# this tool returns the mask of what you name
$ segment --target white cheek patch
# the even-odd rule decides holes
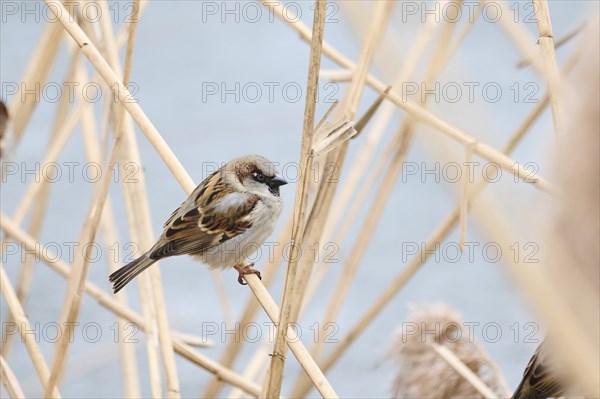
[[[216,212],[221,213],[225,213],[233,209],[237,209],[248,201],[248,195],[244,193],[230,193],[222,198],[215,204],[213,208]]]

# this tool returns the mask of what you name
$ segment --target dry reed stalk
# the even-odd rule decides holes
[[[396,140],[392,144],[396,149],[388,169],[381,182],[373,203],[363,224],[359,231],[361,232],[351,247],[352,251],[332,293],[330,302],[325,312],[321,325],[321,337],[326,334],[325,327],[329,322],[336,319],[346,297],[374,231],[395,186],[394,184],[401,171],[401,166],[408,150],[414,133],[415,124],[411,118],[407,118],[403,122],[395,136]],[[434,78],[443,68],[449,59],[445,52],[455,26],[451,23],[445,23],[443,31],[431,61],[427,74],[427,82],[432,82]],[[310,353],[316,358],[323,346],[323,341],[316,341]],[[298,381],[296,387],[307,384]],[[296,395],[300,397],[300,393],[296,391]]]
[[[419,121],[430,126],[454,140],[464,145],[468,145],[474,142],[475,138],[458,128],[448,123],[431,112],[410,101],[406,101],[398,91],[392,90],[389,94],[389,100]],[[555,187],[540,176],[536,182],[528,178],[531,172],[501,152],[484,143],[478,143],[474,148],[474,153],[493,163],[497,163],[501,168],[514,174],[522,180],[545,192],[555,195],[559,194]],[[290,27],[298,32],[303,39],[309,41],[311,37],[310,30],[296,17],[290,23],[290,12],[286,11],[285,16],[283,6],[268,3],[274,15],[283,21]],[[356,64],[347,58],[330,45],[323,41],[323,53],[342,67],[352,69],[356,68]],[[384,93],[388,85],[368,73],[366,83],[378,93]],[[266,0],[262,2],[267,4]]]
[[[500,395],[504,395],[506,397],[511,397],[513,393],[500,369],[499,369],[498,365],[487,352],[483,346],[478,341],[474,341],[474,344],[481,355],[485,361],[486,361],[498,384],[498,389],[503,391]]]
[[[168,397],[179,398],[180,390],[172,344],[169,338],[169,325],[159,268],[155,267],[139,280],[140,292],[144,316],[147,320],[147,325],[157,326],[151,332],[147,345],[149,356],[149,366],[151,377],[151,388],[153,396],[161,398],[162,392],[157,349],[160,349],[165,372],[167,393]],[[138,178],[137,184],[129,184],[123,181],[121,185],[126,198],[125,202],[129,227],[133,239],[147,249],[155,242],[152,231],[150,211],[144,176],[142,172]],[[123,87],[128,86],[135,34],[140,8],[139,3],[134,3],[133,7],[134,11],[132,18],[124,71],[121,71],[116,44],[110,22],[107,18],[101,19],[101,25],[104,36],[107,55],[111,65],[117,76],[124,76]],[[114,107],[116,121],[115,132],[116,140],[123,140],[124,150],[120,155],[121,165],[131,162],[137,165],[141,165],[133,128],[123,109],[119,107]],[[109,15],[105,1],[100,6],[107,11],[105,15]],[[153,338],[158,338],[159,348],[154,345]]]
[[[600,107],[600,79],[597,74],[600,69],[600,54],[597,43],[600,32],[600,20],[595,19],[582,36],[578,50],[587,57],[577,67],[576,72],[564,83],[569,85],[569,101],[565,105],[565,115],[570,115],[565,121],[565,131],[576,132],[579,137],[566,136],[558,140],[566,145],[558,145],[555,166],[558,171],[558,180],[573,196],[559,215],[552,231],[557,235],[555,239],[560,249],[568,258],[563,261],[563,256],[552,257],[551,271],[550,276],[561,284],[566,283],[566,289],[562,292],[567,301],[576,304],[581,299],[586,298],[588,306],[576,306],[575,315],[583,324],[586,333],[595,347],[588,348],[590,353],[600,353],[600,333],[598,316],[600,312],[600,273],[598,266],[600,259],[597,245],[600,237],[599,212],[597,205],[600,201],[600,185],[599,180],[600,161],[598,132],[600,127],[596,112]],[[598,379],[596,382],[596,391],[591,391],[592,395],[600,396]],[[596,371],[599,375],[600,364],[595,363]],[[572,178],[580,171],[584,172],[576,179]],[[569,266],[575,266],[579,272],[573,272]],[[576,160],[572,164],[564,159]],[[581,260],[574,265],[572,259]]]
[[[350,120],[354,120],[360,99],[364,90],[368,69],[376,49],[382,40],[393,5],[391,2],[378,2],[373,5],[373,16],[369,29],[364,38],[355,71],[350,84],[333,119],[338,119],[342,116]],[[314,203],[307,224],[307,244],[319,243],[326,225],[334,195],[337,188],[348,147],[350,141],[346,140],[341,142],[335,150],[327,154],[324,165],[335,165],[335,170],[329,179],[321,179]],[[314,258],[306,257],[302,261],[302,270],[304,274],[299,280],[299,284],[296,288],[296,295],[295,306],[293,310],[294,320],[296,320],[301,307],[308,282],[314,266]],[[391,88],[387,88],[382,95],[386,96]]]
[[[286,331],[287,335],[286,343],[302,367],[309,376],[310,379],[323,398],[338,398],[338,396],[322,372],[308,353],[308,352],[292,328],[288,326]],[[243,276],[245,280],[275,326],[280,326],[278,317],[280,310],[264,286],[260,282],[257,276],[253,274]]]
[[[14,145],[18,144],[23,133],[38,102],[37,100],[40,96],[42,87],[46,82],[49,73],[54,63],[63,34],[63,30],[56,23],[47,23],[41,35],[41,39],[32,56],[21,79],[22,85],[30,90],[33,87],[35,91],[35,96],[27,95],[23,100],[19,87],[13,101],[9,104],[9,113],[11,116]]]
[[[214,347],[214,341],[210,339],[203,337],[191,334],[175,331],[171,331],[171,337],[175,338],[185,344],[193,347],[210,348]]]
[[[88,107],[90,105],[79,101],[55,137],[48,149],[41,163],[44,165],[56,161],[67,141],[73,132],[81,116],[84,107]],[[13,215],[18,222],[22,221],[39,191],[45,179],[41,178],[41,170],[38,170],[35,177],[30,184],[26,191]]]
[[[495,399],[499,397],[470,369],[450,350],[447,347],[434,343],[429,344],[436,352],[441,357],[464,378],[480,393],[487,399]]]
[[[554,42],[554,46],[555,50],[568,42],[579,34],[585,28],[586,23],[585,21],[576,28],[566,34]],[[532,60],[524,58],[516,64],[517,68],[523,68],[531,64]]]
[[[468,191],[470,186],[469,182],[471,178],[469,169],[467,169],[467,172],[462,176],[461,189],[460,221],[460,233],[459,242],[461,251],[464,251],[464,245],[466,237],[467,223],[468,201]],[[469,165],[471,162],[473,153],[471,145],[470,146],[465,147],[465,158],[464,165]]]
[[[536,12],[537,24],[539,36],[538,42],[540,46],[541,50],[542,61],[544,66],[546,79],[547,81],[555,132],[560,132],[562,126],[561,91],[560,75],[556,58],[555,46],[547,0],[532,0],[533,7]]]
[[[88,59],[124,107],[130,114],[175,177],[186,192],[191,192],[195,186],[193,181],[183,168],[166,142],[141,108],[115,72],[109,65],[87,36],[75,22],[70,20],[67,11],[62,3],[57,3],[50,0],[43,0],[48,4],[53,4],[50,8],[59,22],[67,31],[80,47],[82,52]]]
[[[6,301],[9,309],[13,315],[22,340],[25,346],[40,380],[42,387],[46,388],[49,382],[50,372],[40,349],[35,340],[27,336],[27,332],[32,331],[31,325],[19,301],[2,264],[0,264],[0,290]],[[61,396],[58,389],[54,386],[52,393],[54,398],[60,398]]]
[[[558,379],[563,372],[571,382],[565,387],[571,396],[600,397],[600,366],[598,357],[599,349],[600,280],[598,243],[600,238],[600,212],[598,206],[600,194],[600,154],[598,110],[600,106],[600,52],[598,48],[600,26],[597,18],[582,35],[578,48],[579,54],[585,55],[569,78],[564,81],[565,99],[565,134],[557,137],[552,156],[552,167],[558,184],[569,196],[562,201],[554,204],[543,215],[544,220],[534,230],[543,237],[539,244],[542,256],[538,264],[509,264],[509,271],[515,278],[548,330],[549,352],[547,356],[558,360],[548,368],[558,371]],[[501,225],[501,230],[493,233],[506,235]]]
[[[315,7],[313,21],[313,32],[310,52],[306,98],[300,156],[299,181],[301,182],[296,189],[292,228],[291,243],[292,243],[286,276],[279,317],[279,322],[283,327],[277,329],[269,372],[265,380],[266,398],[279,398],[280,396],[287,349],[286,340],[288,333],[288,326],[291,320],[292,306],[294,302],[294,291],[299,258],[302,251],[308,195],[309,182],[310,176],[309,169],[313,162],[312,146],[317,92],[326,12],[326,0],[317,0]]]
[[[153,398],[162,398],[162,384],[159,349],[155,343],[159,341],[156,308],[151,290],[149,273],[141,276],[139,282],[140,302],[145,325],[149,327],[145,331],[147,336],[146,349],[148,356],[148,366],[150,385],[150,391]],[[112,99],[107,99],[105,104],[106,112],[105,139],[108,144],[108,127],[112,124],[113,129],[116,140],[125,141],[123,146],[124,150],[120,157],[120,168],[126,163],[131,161],[135,165],[140,165],[139,157],[129,155],[130,147],[127,142],[135,140],[131,125],[128,119],[123,119],[124,112],[120,106],[115,106]],[[142,239],[141,229],[145,224],[143,219],[146,215],[138,215],[139,208],[134,205],[136,196],[145,197],[137,193],[136,188],[131,184],[126,184],[121,180],[121,187],[123,192],[128,228],[131,241],[140,243]],[[113,68],[116,76],[124,76],[120,63],[117,47],[113,34],[112,25],[107,18],[101,18],[100,22],[106,56],[109,65]],[[109,15],[106,2],[100,2],[100,6],[103,15]],[[124,175],[124,170],[120,169],[120,175]],[[138,179],[138,184],[143,177],[142,174]],[[105,82],[106,86],[110,86],[109,82]]]
[[[330,301],[327,307],[320,326],[320,332],[319,336],[326,336],[326,328],[332,320],[336,320],[360,264],[368,246],[369,238],[375,229],[380,218],[383,213],[386,204],[394,188],[394,183],[401,171],[401,165],[409,146],[411,134],[408,130],[404,130],[402,144],[393,158],[392,162],[389,167],[388,171],[381,182],[378,192],[367,216],[360,230],[361,233],[352,246],[352,250],[345,265],[336,285],[332,292]],[[311,349],[311,353],[316,359],[322,351],[324,341],[316,341]],[[293,396],[300,396],[297,391]]]
[[[553,281],[544,270],[533,267],[522,260],[507,256],[506,263],[508,271],[515,280],[523,293],[527,298],[552,332],[552,336],[560,336],[560,345],[553,345],[554,350],[559,351],[568,368],[574,371],[584,385],[586,391],[598,396],[599,379],[598,358],[596,352],[589,350],[595,347],[594,338],[587,336],[587,332],[583,321],[576,316],[561,294],[562,290],[557,281]],[[514,238],[502,218],[496,216],[496,212],[490,212],[489,209],[500,209],[491,198],[482,199],[474,211],[474,214],[491,238],[502,247],[509,245],[514,242]],[[583,300],[578,306],[587,306],[585,293],[581,293]],[[550,291],[554,295],[547,295]],[[590,318],[590,313],[585,315]]]
[[[5,360],[3,356],[0,356],[0,381],[5,388],[9,396],[14,399],[24,399],[25,397],[23,391],[19,382],[14,373],[8,364]]]
[[[315,143],[312,148],[312,153],[314,157],[322,156],[336,149],[345,142],[355,137],[358,133],[358,132],[353,123],[343,116],[341,119],[332,123],[328,123],[323,129],[323,134],[325,137],[321,140]]]
[[[101,179],[99,185],[95,187],[91,202],[83,224],[78,243],[84,243],[85,252],[77,252],[73,264],[72,271],[69,277],[67,290],[61,318],[62,325],[75,325],[78,318],[82,298],[89,268],[89,261],[95,238],[106,199],[110,186],[112,176],[107,172]],[[46,387],[44,397],[50,398],[62,375],[65,366],[68,349],[72,340],[73,329],[69,329],[67,333],[62,335],[56,343],[50,378]],[[109,170],[109,165],[114,165],[117,158],[119,141],[115,141],[109,162],[105,165],[105,170]]]
[[[49,179],[43,179],[39,184],[31,201],[36,201],[32,205],[33,209],[28,230],[29,234],[34,237],[39,237],[45,216],[50,190]],[[16,292],[20,303],[24,305],[29,294],[34,264],[32,259],[27,258],[22,264],[18,279],[16,285]],[[69,102],[67,96],[60,98],[56,111],[50,138],[51,143],[56,140],[62,124],[64,123],[68,114]],[[71,59],[65,79],[65,81],[73,81],[78,58],[75,53]],[[7,335],[1,351],[3,357],[8,358],[12,342],[13,335]],[[6,326],[10,325],[13,320],[10,314]],[[27,213],[28,209],[24,208],[22,212],[23,216]],[[19,224],[22,218],[23,217],[19,217]]]
[[[333,153],[328,153],[325,160],[322,164],[325,165],[336,163],[337,167],[327,184],[321,183],[315,198],[313,207],[311,211],[306,229],[307,243],[315,242],[321,235],[325,221],[325,217],[329,215],[329,211],[335,190],[337,184],[331,184],[339,179],[339,173],[347,148],[347,141],[342,146]],[[298,285],[295,289],[297,295],[302,295],[308,280],[312,272],[313,262],[309,259],[305,257],[302,261],[299,272]],[[311,42],[312,38],[311,32],[305,25],[298,21],[298,24],[295,23],[290,25],[297,30],[301,37],[306,41]],[[279,19],[289,24],[289,22],[283,14],[283,7],[278,4],[274,6],[270,3],[263,1],[263,4],[267,5]],[[353,75],[354,86],[363,79],[360,71],[356,72],[357,69],[355,64],[351,62],[351,69],[355,71]],[[324,41],[322,51],[337,56],[342,56],[334,50]],[[292,312],[295,316],[300,308],[302,302],[301,298],[294,300],[296,305]],[[353,115],[349,115],[347,119],[352,119]],[[353,101],[359,99],[356,95]],[[337,114],[344,114],[344,111]],[[347,102],[348,95],[345,100]],[[316,226],[314,230],[312,226]]]
[[[540,63],[538,49],[534,45],[536,40],[525,27],[525,26],[512,18],[506,18],[504,17],[499,19],[499,25],[507,35],[525,59],[531,60],[531,65],[536,73],[543,77],[546,71]],[[502,16],[507,16],[512,14],[511,10],[508,6],[506,0],[493,1],[495,6],[499,7]]]
[[[171,338],[175,351],[193,363],[203,368],[227,382],[255,396],[259,395],[261,388],[260,386],[246,380],[238,374],[222,366],[218,363],[202,355],[195,351],[179,337],[179,333],[171,331]],[[33,238],[29,236],[9,217],[0,212],[0,227],[6,235],[23,244],[26,249],[37,256],[53,270],[63,277],[68,279],[72,269],[61,261],[56,261],[57,256],[49,251],[42,250]],[[143,331],[147,332],[148,328],[141,316],[133,310],[119,303],[112,295],[108,294],[88,280],[85,284],[85,291],[102,306],[116,315],[134,323]]]
[[[139,376],[135,350],[135,346],[131,345],[119,340],[119,349],[122,367],[125,397],[132,398],[140,397]],[[100,150],[94,117],[94,113],[91,108],[87,108],[81,118],[81,124],[86,152],[88,161],[101,164],[103,157]],[[108,247],[113,243],[119,242],[118,234],[110,198],[107,198],[101,221],[101,225],[105,246]],[[128,306],[128,304],[126,292],[122,291],[116,294],[116,299],[123,306]],[[107,263],[109,273],[115,271],[118,267],[113,257],[109,257]],[[77,81],[87,81],[87,73],[81,64]],[[127,320],[122,318],[117,317],[116,320],[120,328],[126,325]]]
[[[214,286],[218,300],[220,304],[225,324],[229,328],[233,326],[233,319],[231,307],[229,301],[227,297],[227,293],[220,273],[215,270],[211,270],[211,276]]]
[[[376,159],[374,167],[369,168],[375,155],[377,146],[381,139],[396,107],[386,100],[382,106],[380,111],[359,152],[353,161],[338,198],[336,207],[332,208],[322,234],[323,241],[329,241],[333,234],[334,229],[342,222],[342,226],[338,228],[339,232],[332,242],[343,242],[353,220],[355,220],[368,194],[372,192],[372,188],[378,179],[385,164],[391,160],[394,147],[390,144],[384,146],[384,153]],[[427,21],[420,31],[409,52],[401,71],[394,80],[396,87],[410,76],[423,52],[431,39],[437,25]],[[310,284],[304,283],[307,288],[303,300],[302,308],[307,305],[328,269],[328,264],[320,263],[316,273],[310,277]],[[355,193],[360,181],[364,181],[358,197]],[[318,259],[322,259],[321,253]],[[397,139],[393,138],[390,143]]]
[[[268,362],[270,351],[270,346],[272,345],[262,343],[254,353],[248,363],[242,375],[249,380],[264,380],[266,377],[266,373],[268,370]],[[244,393],[238,388],[233,388],[228,397],[230,399],[238,399],[242,397]],[[264,396],[261,392],[261,397]]]
[[[87,245],[88,249],[81,259],[77,259],[74,263],[72,272],[69,278],[66,298],[61,321],[73,324],[78,318],[81,300],[89,267],[89,253],[91,246]],[[82,229],[79,242],[92,243],[95,238],[110,185],[111,174],[106,173],[100,181],[100,185],[96,187],[89,210]],[[52,371],[45,393],[45,397],[49,397],[55,385],[59,383],[65,364],[72,331],[61,337],[56,345]],[[105,165],[107,170],[115,165],[120,149],[120,139],[118,131],[109,162]],[[131,52],[129,48],[126,60],[126,67],[130,67],[131,61]],[[130,49],[132,42],[132,34],[130,29],[130,41],[128,46]]]
[[[443,241],[452,231],[459,221],[460,204],[457,204],[451,213],[436,229],[432,235],[426,242],[424,248],[415,255],[412,260],[381,294],[340,341],[320,364],[325,373],[334,365],[350,346],[371,323],[374,319],[418,270],[435,250],[436,244]],[[509,154],[521,140],[529,129],[542,113],[548,104],[547,94],[526,118],[509,140],[504,149]],[[469,192],[469,204],[473,201],[488,182],[480,179]],[[311,387],[304,383],[293,391],[299,397],[305,395]]]
[[[351,223],[355,220],[368,195],[373,190],[373,186],[381,175],[383,167],[392,159],[392,155],[395,150],[395,143],[401,139],[400,135],[396,134],[385,149],[383,155],[378,157],[373,167],[367,168],[372,160],[362,156],[367,148],[363,148],[353,163],[353,169],[349,172],[342,190],[339,202],[344,203],[344,199],[352,198],[350,211],[343,212],[344,206],[334,208],[323,236],[332,237],[332,230],[337,227],[342,214],[346,215],[333,242],[343,242],[350,228]],[[433,24],[429,18],[423,26],[407,56],[400,73],[394,81],[396,86],[405,81],[415,68],[417,63],[439,24]],[[391,117],[391,113],[396,107],[387,101],[383,106],[379,116],[372,129],[378,135],[373,137],[371,132],[367,137],[366,147],[372,147],[370,153],[371,159],[375,149],[373,144],[369,145],[370,139],[374,143],[378,142]],[[321,264],[307,289],[307,297],[310,298],[323,278],[327,269],[325,264]],[[474,21],[470,21],[463,28],[455,42],[451,45],[447,51],[448,56],[453,55],[466,36]],[[368,174],[359,194],[355,196],[353,192],[361,177],[367,170]],[[304,307],[308,302],[305,297]]]
[[[321,80],[325,80],[337,82],[347,82],[351,81],[353,74],[353,70],[344,69],[340,69],[328,70],[322,69],[319,73],[319,77]]]

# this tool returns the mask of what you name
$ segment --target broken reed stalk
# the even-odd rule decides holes
[[[340,192],[340,204],[331,210],[323,235],[327,239],[332,236],[332,231],[344,217],[343,223],[349,223],[355,218],[347,216],[346,208],[350,202],[352,207],[358,210],[360,201],[356,200],[355,193],[359,183],[370,169],[368,167],[375,156],[376,148],[379,143],[396,108],[389,101],[385,101],[373,122],[373,126],[368,133],[364,133],[365,141],[351,166]],[[401,71],[394,80],[393,86],[398,86],[412,74],[417,61],[429,42],[434,31],[431,27],[430,19],[428,19],[420,31],[409,52]],[[370,173],[371,178],[364,179],[366,185],[373,184],[378,173]],[[384,160],[389,158],[385,155],[377,158],[378,165],[374,169],[379,170]],[[383,150],[391,154],[390,145],[386,145]],[[342,242],[338,240],[334,242]]]
[[[443,222],[435,229],[432,235],[426,242],[424,248],[417,253],[409,263],[363,314],[346,335],[319,364],[324,372],[328,371],[372,322],[375,318],[419,269],[434,252],[436,247],[436,243],[442,242],[452,231],[459,222],[460,202]],[[512,152],[534,123],[541,115],[548,104],[548,99],[546,95],[525,119],[509,140],[503,150],[506,154]],[[468,203],[473,201],[487,184],[485,180],[480,179],[469,191]],[[311,388],[305,381],[302,386],[298,386],[294,391],[297,397],[305,396]]]
[[[541,64],[539,58],[539,53],[534,45],[535,39],[525,27],[525,26],[512,18],[506,18],[504,17],[499,19],[499,26],[513,43],[513,44],[521,53],[525,59],[531,60],[531,65],[536,73],[541,77],[545,76],[545,70]],[[512,12],[505,0],[494,1],[503,16],[507,16],[512,14]]]
[[[385,32],[392,9],[393,3],[389,2],[375,2],[372,7],[372,16],[369,26],[362,43],[355,72],[342,102],[339,113],[345,114],[349,120],[354,120],[360,99],[364,90],[369,66]],[[322,212],[316,233],[310,242],[320,242],[329,212]],[[336,161],[337,170],[341,170],[349,142],[345,141],[342,146]],[[326,318],[319,326],[319,336],[325,336],[327,327],[334,318]],[[317,340],[311,348],[311,355],[317,359],[323,341]],[[298,289],[299,300],[297,305],[301,304],[309,280],[305,278],[304,285]],[[325,185],[324,189],[332,192],[331,197],[336,188],[339,177],[339,172],[337,179]],[[307,270],[312,270],[314,259],[307,259]],[[338,303],[334,293],[328,309]],[[352,271],[343,270],[342,276],[350,275]],[[387,93],[392,88],[388,88]]]
[[[181,334],[171,331],[170,335],[175,351],[193,363],[203,368],[227,382],[256,397],[260,394],[261,387],[255,383],[247,381],[238,374],[222,366],[216,362],[195,351],[180,338]],[[58,256],[50,251],[41,249],[37,242],[25,232],[9,217],[0,212],[0,227],[8,237],[24,245],[25,249],[34,254],[53,270],[63,277],[68,279],[72,271],[71,268],[61,261],[57,261]],[[147,332],[148,328],[143,319],[138,313],[117,301],[112,294],[108,294],[88,280],[85,284],[85,291],[102,306],[116,315],[136,324],[142,331]]]
[[[287,350],[286,341],[291,316],[292,306],[294,302],[294,291],[298,264],[303,245],[306,213],[308,197],[309,180],[311,176],[309,170],[312,164],[312,151],[316,102],[321,58],[321,51],[324,32],[327,0],[316,0],[313,21],[313,31],[309,61],[306,98],[300,156],[299,180],[301,184],[296,189],[291,241],[291,248],[285,282],[279,318],[281,325],[277,330],[269,371],[265,382],[267,398],[279,398],[280,396]]]
[[[423,108],[411,101],[407,101],[399,92],[392,90],[389,94],[388,99],[401,109],[418,120],[432,127],[437,131],[464,145],[472,144],[475,138],[458,128],[448,123],[430,111]],[[559,195],[557,189],[547,181],[540,177],[535,182],[528,178],[531,172],[518,163],[487,144],[479,143],[474,147],[474,153],[493,163],[497,163],[499,167],[509,172],[513,173],[523,181],[531,183],[536,188],[554,195]],[[310,41],[311,35],[310,30],[295,16],[292,24],[289,10],[285,11],[282,5],[274,5],[266,0],[262,0],[264,4],[269,4],[269,9],[273,11],[273,14],[293,29],[297,31],[304,40]],[[323,45],[323,54],[327,55],[330,59],[345,68],[354,69],[356,64],[340,53],[324,40]],[[368,73],[366,83],[378,93],[384,93],[388,85]]]
[[[338,235],[334,242],[343,242],[350,228],[350,224],[354,221],[377,179],[380,175],[385,163],[391,158],[394,148],[394,143],[401,138],[396,135],[391,139],[382,156],[378,157],[373,168],[367,168],[371,161],[354,162],[354,169],[349,173],[340,198],[353,197],[350,211],[344,212],[345,216],[341,226],[338,230]],[[418,62],[432,37],[435,32],[435,28],[442,24],[432,24],[428,18],[412,47],[408,52],[407,58],[403,65],[402,70],[394,80],[393,87],[397,87],[411,76]],[[389,102],[384,103],[373,126],[373,131],[383,131],[391,117],[391,113],[396,107]],[[454,55],[465,38],[476,18],[468,22],[458,35],[458,39],[454,41],[446,52],[448,57]],[[360,179],[352,176],[358,176],[368,169],[369,173],[358,196],[353,195],[355,187]],[[332,227],[338,225],[339,216],[330,218]],[[319,282],[324,270],[320,267],[315,284]],[[366,139],[367,146],[372,136],[371,132]],[[480,3],[474,10],[481,8],[483,3]],[[353,186],[348,183],[355,179]],[[323,234],[329,238],[331,234]],[[362,152],[358,156],[360,160]],[[475,17],[479,15],[476,11]]]
[[[332,119],[336,120],[343,118],[352,121],[356,118],[356,111],[365,87],[365,82],[369,67],[375,51],[381,40],[385,31],[393,3],[387,2],[378,2],[373,5],[373,17],[369,31],[365,36],[360,52],[357,66],[349,86],[345,93],[340,106],[336,111]],[[320,243],[324,231],[347,152],[349,144],[349,140],[344,140],[332,151],[326,154],[324,165],[335,165],[335,169],[329,179],[322,178],[319,184],[314,204],[309,218],[307,230],[309,231],[307,244]],[[296,292],[297,297],[294,311],[294,320],[298,317],[303,301],[307,286],[315,263],[313,257],[306,257],[302,261],[302,270],[304,274],[300,280]],[[320,332],[325,329],[325,324],[319,327]],[[303,373],[300,378],[306,378]],[[324,172],[320,174],[325,178]],[[311,351],[315,357],[315,352]]]
[[[416,125],[411,117],[407,116],[403,121],[390,146],[395,149],[387,171],[382,179],[373,202],[362,225],[359,229],[360,233],[351,247],[351,252],[331,296],[330,302],[322,319],[322,334],[326,334],[325,327],[327,323],[336,319],[350,288],[375,229],[395,186],[395,182],[401,172],[401,167],[409,148]],[[450,59],[445,52],[453,31],[455,24],[445,23],[444,29],[430,63],[427,73],[427,82],[434,81],[434,76],[439,73]],[[317,341],[313,346],[311,353],[316,357],[322,349],[323,341]],[[296,384],[296,389],[306,385],[301,377]],[[299,391],[294,391],[293,397],[300,395]]]
[[[8,364],[5,360],[3,356],[0,356],[0,381],[4,386],[9,396],[10,397],[16,399],[24,399],[25,397],[23,391],[19,382],[14,373]]]
[[[17,328],[28,352],[41,383],[42,387],[47,388],[50,376],[50,372],[39,347],[35,339],[31,339],[27,337],[27,332],[32,331],[31,325],[19,301],[1,262],[0,265],[0,290],[6,301],[9,309],[15,320]],[[61,396],[57,388],[53,387],[52,393],[54,398],[60,398]]]
[[[556,58],[555,47],[548,4],[547,0],[532,0],[533,8],[536,12],[537,25],[539,36],[538,42],[541,49],[542,60],[545,71],[545,76],[547,81],[551,108],[555,132],[559,133],[562,127],[561,92],[561,84],[558,66]]]
[[[567,43],[574,38],[580,33],[581,33],[586,25],[585,21],[580,25],[557,40],[555,40],[554,45],[555,50]],[[523,68],[531,64],[532,60],[524,58],[516,64],[517,68]]]
[[[389,102],[384,102],[370,131],[366,134],[365,142],[352,164],[342,188],[336,207],[332,208],[322,235],[324,242],[329,242],[333,237],[333,242],[340,243],[344,240],[352,222],[357,216],[373,186],[377,181],[385,164],[391,161],[394,150],[393,142],[398,138],[392,138],[389,143],[384,145],[384,151],[383,155],[378,156],[373,167],[368,167],[372,162],[376,152],[376,148],[389,122],[396,107]],[[430,22],[426,22],[408,53],[408,57],[402,69],[394,81],[396,86],[407,80],[416,66],[417,62],[433,35],[435,25]],[[320,263],[315,274],[311,276],[303,301],[302,308],[306,307],[329,268],[329,263]],[[356,194],[359,181],[363,181],[360,193]],[[334,238],[333,233],[337,227],[338,232]],[[319,254],[319,259],[322,259],[323,254]],[[341,227],[337,226],[341,220]]]

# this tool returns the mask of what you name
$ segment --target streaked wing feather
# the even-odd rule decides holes
[[[218,174],[214,173],[197,187],[187,200],[173,213],[165,225],[164,231],[150,257],[156,259],[176,255],[197,253],[209,249],[235,237],[251,227],[250,214],[258,201],[258,197],[252,194],[236,192],[223,184]],[[207,191],[211,195],[204,195]]]

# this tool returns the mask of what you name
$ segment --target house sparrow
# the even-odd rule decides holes
[[[543,341],[538,347],[533,355],[524,371],[523,378],[521,382],[513,395],[513,399],[537,399],[556,398],[562,396],[566,390],[566,382],[560,370],[558,370],[559,366],[557,359],[549,353],[551,349]]]
[[[233,266],[239,273],[238,281],[244,285],[242,277],[246,274],[253,273],[261,277],[259,272],[250,267],[241,267],[242,262],[256,251],[272,232],[283,205],[279,187],[288,183],[277,175],[273,163],[264,157],[257,155],[247,155],[232,160],[216,171],[197,186],[188,198],[171,215],[164,225],[163,232],[153,247],[141,256],[112,274],[109,279],[113,284],[115,294],[140,273],[159,259],[176,255],[189,254],[211,267],[222,269]]]

